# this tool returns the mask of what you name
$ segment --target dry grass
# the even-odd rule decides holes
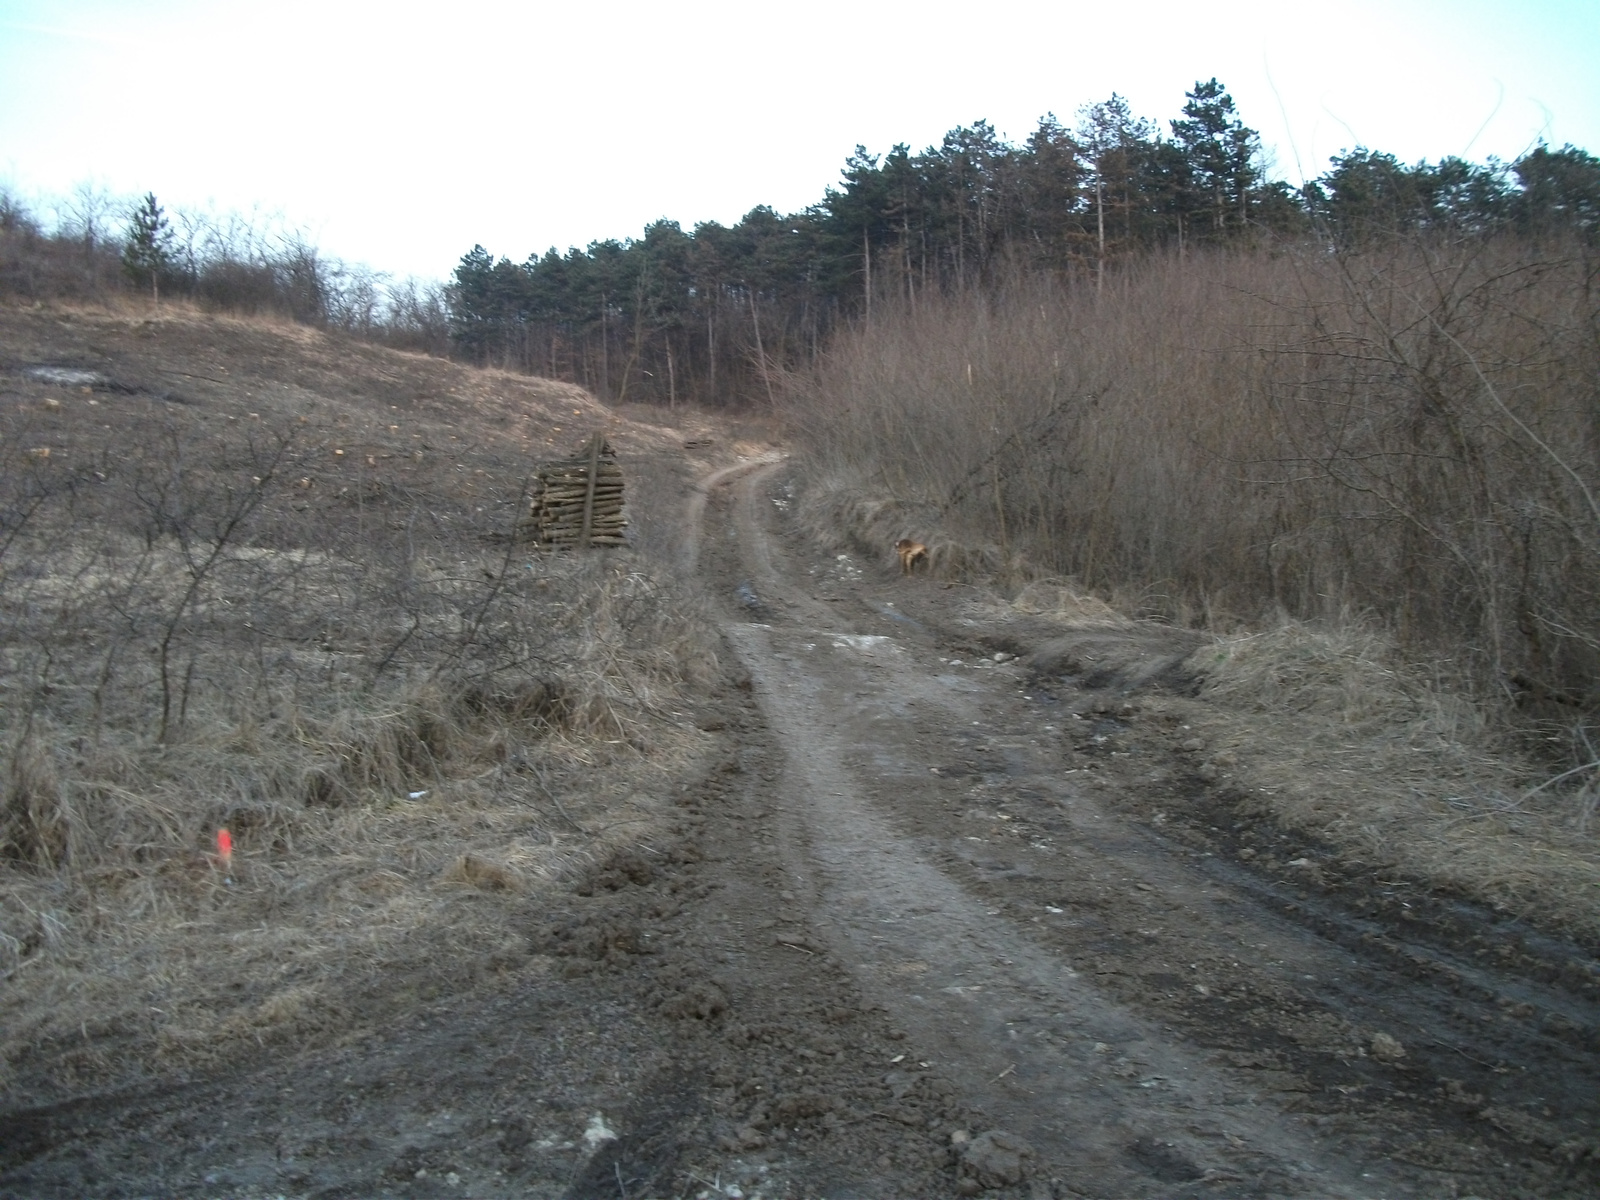
[[[1190,665],[1203,676],[1202,700],[1184,716],[1207,743],[1205,759],[1219,774],[1256,793],[1279,822],[1333,842],[1353,863],[1399,872],[1590,939],[1600,938],[1600,852],[1580,797],[1554,789],[1536,790],[1544,768],[1497,736],[1486,713],[1430,674],[1402,664],[1389,637],[1352,623],[1330,632],[1287,621],[1266,632],[1222,638],[1191,656]]]
[[[92,365],[118,385],[80,394],[15,374],[0,426],[0,1029],[0,1087],[36,1102],[162,1062],[217,1063],[239,1045],[340,1030],[469,985],[527,954],[507,928],[546,887],[660,835],[670,788],[705,750],[706,738],[677,710],[718,673],[713,627],[652,559],[637,552],[536,557],[502,535],[517,517],[530,451],[577,441],[601,414],[576,390],[337,343],[311,331],[169,317],[155,328],[109,314],[0,314],[12,359]],[[159,372],[205,380],[175,401],[145,386]],[[609,435],[627,454],[661,435],[617,427]],[[219,828],[233,834],[231,864],[216,855]],[[26,454],[41,437],[58,450],[47,461]]]
[[[1016,611],[1033,615],[1045,616],[1069,629],[1128,629],[1134,627],[1135,622],[1099,598],[1086,594],[1082,588],[1069,581],[1035,580],[1023,586],[1010,605]]]
[[[823,544],[847,546],[871,559],[891,559],[895,543],[904,537],[926,544],[929,550],[928,570],[937,577],[1005,583],[1027,577],[1028,564],[986,536],[981,529],[941,514],[936,506],[922,502],[885,497],[869,488],[844,482],[842,477],[811,479],[798,515],[803,527]]]

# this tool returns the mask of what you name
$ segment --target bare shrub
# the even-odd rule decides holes
[[[161,272],[161,298],[209,311],[244,317],[273,317],[340,331],[361,339],[446,357],[451,349],[445,287],[409,279],[398,283],[384,273],[324,255],[304,233],[271,216],[175,209],[171,214],[170,264]],[[15,192],[0,189],[0,295],[33,301],[114,304],[150,298],[133,286],[121,266],[125,227],[134,202],[94,185],[81,185],[68,197],[53,202],[54,222],[45,220]]]
[[[449,311],[443,285],[422,283],[413,277],[389,284],[386,299],[387,307],[381,323],[382,341],[393,347],[424,352],[440,357],[447,357],[450,350]]]
[[[804,503],[812,521],[871,544],[900,529],[932,545],[995,548],[988,562],[947,555],[943,564],[1015,588],[1013,606],[1071,627],[1108,619],[1081,598],[1095,595],[1122,613],[1206,628],[1217,638],[1187,660],[1207,702],[1183,713],[1208,748],[1202,779],[1237,781],[1285,824],[1313,832],[1361,863],[1392,865],[1466,894],[1592,933],[1600,927],[1595,908],[1596,709],[1600,709],[1600,435],[1593,381],[1600,376],[1600,317],[1593,246],[1507,237],[1402,241],[1336,253],[1319,246],[1245,248],[1134,264],[1096,290],[1022,277],[997,293],[932,296],[850,331],[791,397],[811,476]]]
[[[1135,265],[1102,292],[1023,277],[1001,294],[934,298],[846,335],[794,401],[825,501],[850,488],[933,517],[959,541],[991,540],[1035,574],[1070,575],[1098,593],[1129,595],[1146,614],[1219,625],[1281,613],[1333,622],[1346,612],[1371,612],[1409,655],[1454,657],[1481,692],[1592,707],[1600,664],[1600,483],[1592,381],[1600,367],[1593,251],[1581,243],[1531,243],[1508,237],[1441,243],[1391,243],[1380,251],[1331,254],[1319,247],[1202,254]],[[940,531],[916,530],[932,546]]]

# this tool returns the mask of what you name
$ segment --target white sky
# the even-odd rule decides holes
[[[1141,116],[1175,118],[1195,80],[1219,77],[1275,156],[1277,174],[1293,181],[1322,172],[1330,155],[1361,143],[1411,161],[1448,155],[1513,158],[1540,139],[1600,152],[1600,5],[1594,0],[1359,0],[1124,3],[1020,0],[764,4],[693,0],[643,3],[309,0],[0,0],[0,180],[29,197],[59,195],[88,180],[129,196],[153,190],[165,206],[282,213],[328,253],[395,273],[443,279],[474,242],[519,261],[533,251],[636,235],[653,218],[733,221],[759,203],[790,212],[818,200],[858,141],[878,153],[901,141],[920,151],[952,127],[984,118],[1019,142],[1049,110],[1071,126],[1079,106],[1121,91]]]

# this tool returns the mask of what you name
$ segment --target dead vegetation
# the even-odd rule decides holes
[[[1500,238],[1399,242],[1339,254],[1312,247],[1205,254],[1139,263],[1102,291],[1022,278],[997,295],[932,296],[841,338],[826,365],[795,391],[796,421],[810,450],[804,507],[811,527],[870,551],[907,536],[929,543],[936,575],[989,581],[1027,611],[1078,629],[1134,617],[1208,632],[1216,641],[1190,659],[1237,765],[1211,773],[1260,789],[1285,822],[1326,835],[1350,854],[1592,932],[1600,929],[1600,852],[1593,837],[1600,763],[1595,734],[1600,655],[1600,476],[1596,476],[1594,253],[1584,244]]]
[[[56,202],[53,222],[11,189],[0,185],[0,295],[9,301],[103,306],[137,302],[154,291],[169,305],[177,299],[179,311],[201,310],[249,318],[271,318],[323,329],[335,329],[370,342],[446,355],[450,347],[449,313],[443,285],[393,277],[325,255],[302,231],[270,218],[194,210],[167,213],[167,245],[153,262],[131,274],[123,258],[136,198],[116,196],[99,185],[84,183]]]
[[[5,1082],[38,1098],[169,1056],[190,1064],[226,1056],[229,1039],[301,1035],[428,994],[441,995],[522,954],[498,910],[658,829],[667,789],[705,740],[673,707],[717,674],[712,627],[648,560],[629,548],[584,555],[543,555],[514,539],[531,468],[550,444],[575,444],[604,415],[575,388],[500,378],[291,330],[169,316],[156,326],[111,315],[54,311],[0,314],[5,345],[0,401],[0,991]],[[70,389],[26,369],[43,361],[95,369],[101,382]],[[156,372],[193,382],[176,391],[151,386]],[[234,841],[226,862],[215,841],[225,827]]]
[[[1600,857],[1587,790],[1550,787],[1542,763],[1508,747],[1484,710],[1451,688],[1452,679],[1404,663],[1388,636],[1351,622],[1332,632],[1289,621],[1265,632],[1225,636],[1193,654],[1188,664],[1203,677],[1202,700],[1187,715],[1205,749],[1196,754],[1197,768],[1214,782],[1236,785],[1284,826],[1320,837],[1340,849],[1348,861],[1369,870],[1393,870],[1589,940],[1600,939]]]
[[[943,579],[980,579],[1003,586],[1018,584],[1029,577],[1028,564],[994,540],[987,538],[980,524],[962,521],[931,503],[887,497],[843,475],[831,473],[810,479],[800,516],[808,531],[825,542],[847,543],[870,559],[890,558],[891,548],[904,537],[924,543],[928,550],[926,569],[932,574]]]
[[[978,559],[990,573],[1067,576],[1165,620],[1222,628],[1282,611],[1297,619],[1336,622],[1344,613],[1373,613],[1407,653],[1450,654],[1483,692],[1588,702],[1600,671],[1600,511],[1595,502],[1593,253],[1582,244],[1532,244],[1509,238],[1331,254],[1315,246],[1145,261],[1104,291],[1024,278],[997,296],[935,297],[843,337],[823,369],[793,396],[821,505],[857,507],[845,524],[920,539]]]

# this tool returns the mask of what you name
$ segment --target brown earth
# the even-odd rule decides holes
[[[653,775],[635,837],[586,856],[548,886],[470,893],[504,935],[493,948],[374,973],[341,996],[336,1019],[298,1025],[293,1040],[233,1043],[226,1061],[140,1067],[73,1086],[51,1075],[54,1049],[12,1070],[0,1115],[0,1196],[934,1197],[1589,1196],[1600,1192],[1600,975],[1593,947],[1361,864],[1275,824],[1261,797],[1214,766],[1217,713],[1196,696],[1185,663],[1199,639],[1180,630],[1103,623],[1079,629],[1009,610],[979,590],[899,575],[891,550],[870,558],[807,537],[779,456],[696,421],[680,430],[611,420],[622,463],[650,499],[633,556],[699,582],[714,607],[726,650],[721,680],[683,712],[687,750]],[[415,362],[511,422],[516,380]],[[124,335],[67,323],[68,336],[30,325],[32,361],[59,361]],[[231,326],[182,326],[220,357],[262,349]],[[578,800],[566,837],[599,839],[621,810]],[[494,802],[531,811],[549,807],[533,788],[507,787]],[[518,433],[524,451],[552,437],[545,412]],[[281,366],[252,364],[257,378],[304,368],[283,338]],[[459,417],[442,405],[427,412],[442,442]]]

